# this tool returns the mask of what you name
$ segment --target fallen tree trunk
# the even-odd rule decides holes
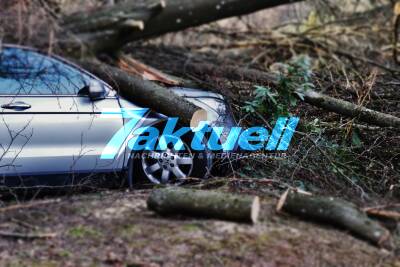
[[[131,1],[127,3],[119,3],[111,7],[107,6],[92,12],[83,11],[63,18],[61,22],[61,26],[69,31],[74,33],[81,44],[85,45],[92,53],[104,52],[105,51],[112,52],[129,42],[158,36],[166,33],[178,31],[229,17],[244,15],[263,9],[299,1],[299,0],[207,0],[159,0],[157,1]]]
[[[400,130],[400,118],[396,117],[392,115],[383,113],[366,108],[352,103],[322,94],[315,91],[309,90],[310,91],[303,92],[304,96],[304,101],[314,106],[319,107],[326,110],[331,111],[344,116],[357,119],[366,123],[384,127],[393,127]]]
[[[167,188],[155,190],[151,193],[147,201],[148,208],[164,216],[177,215],[185,215],[198,217],[209,218],[248,223],[256,223],[258,219],[260,207],[260,202],[258,197],[250,196],[236,195],[214,191],[208,191],[188,189],[178,188]]]
[[[379,112],[342,100],[319,93],[313,90],[308,90],[306,91],[297,91],[304,95],[304,102],[323,109],[348,117],[358,119],[366,123],[384,127],[393,127],[400,130],[400,118],[392,115]],[[250,81],[254,83],[271,84],[277,85],[278,81],[277,75],[256,70],[237,67],[231,67],[227,66],[223,67],[211,64],[205,64],[189,63],[182,67],[183,71],[203,76],[206,75],[217,77],[224,77],[228,79],[242,81]]]
[[[147,107],[168,116],[174,117],[178,117],[180,121],[188,125],[190,124],[194,114],[199,110],[199,108],[177,95],[167,88],[150,81],[144,80],[140,77],[131,75],[115,67],[103,63],[99,63],[91,61],[81,61],[80,64],[86,69],[100,77],[111,85],[125,98],[144,107]]]
[[[377,222],[369,218],[366,213],[357,208],[354,204],[343,200],[331,197],[319,197],[306,195],[293,192],[289,192],[282,201],[281,198],[282,209],[287,212],[301,217],[306,219],[319,221],[340,227],[350,231],[358,236],[375,244],[376,245],[388,248],[392,247],[390,232]]]

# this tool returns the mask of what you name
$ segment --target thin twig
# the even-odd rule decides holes
[[[9,238],[24,239],[41,239],[54,238],[58,235],[55,233],[22,233],[10,232],[0,231],[0,236],[3,237]]]
[[[52,200],[47,200],[32,202],[25,204],[19,204],[8,206],[1,208],[0,209],[0,213],[9,211],[14,210],[30,208],[37,206],[49,204],[57,203],[61,201],[60,199],[50,199]]]

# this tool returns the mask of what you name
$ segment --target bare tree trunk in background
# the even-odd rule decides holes
[[[159,36],[166,33],[178,31],[230,17],[244,15],[260,10],[294,2],[301,1],[299,0],[191,0],[159,0],[156,2],[152,1],[132,1],[128,3],[117,3],[112,6],[107,6],[92,12],[83,11],[63,18],[61,22],[61,26],[75,34],[81,45],[86,46],[89,52],[93,54],[100,52],[112,52],[130,42]],[[67,47],[71,45],[70,41],[70,37],[62,38],[67,43]]]

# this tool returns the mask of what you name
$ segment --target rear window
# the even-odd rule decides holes
[[[19,48],[3,47],[0,51],[0,95],[76,95],[79,90],[89,83],[90,77],[86,74],[78,69],[64,63],[58,60],[41,54],[36,52]]]

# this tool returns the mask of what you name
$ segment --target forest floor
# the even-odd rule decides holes
[[[400,260],[388,251],[380,249],[354,237],[343,231],[299,220],[292,216],[275,213],[276,199],[268,197],[263,198],[261,222],[253,226],[213,220],[201,220],[181,217],[163,218],[147,210],[146,205],[147,190],[122,191],[118,190],[107,190],[94,193],[59,196],[48,200],[38,199],[31,202],[21,202],[21,208],[0,211],[0,266],[227,266],[400,266]],[[3,232],[36,234],[51,233],[56,235],[51,238],[27,238],[5,237]],[[24,208],[26,204],[34,205]],[[13,205],[18,203],[7,203]]]

